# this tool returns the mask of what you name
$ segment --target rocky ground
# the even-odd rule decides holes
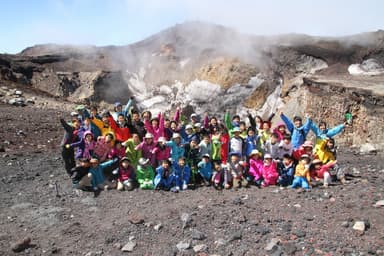
[[[0,255],[202,255],[384,255],[384,206],[380,206],[384,197],[384,170],[383,157],[379,155],[357,155],[347,148],[340,148],[340,163],[348,167],[348,172],[353,175],[346,186],[336,184],[327,189],[315,188],[310,192],[300,193],[294,190],[273,187],[260,189],[253,187],[236,191],[217,191],[210,187],[204,187],[176,194],[165,192],[136,190],[129,192],[107,191],[95,198],[93,194],[72,189],[70,180],[66,175],[60,155],[59,148],[62,132],[58,119],[66,115],[61,110],[41,109],[34,106],[18,107],[2,104],[0,114],[2,125],[0,132],[0,167],[0,208]],[[25,238],[30,238],[25,247],[15,244]],[[13,252],[12,249],[21,249],[19,253]]]

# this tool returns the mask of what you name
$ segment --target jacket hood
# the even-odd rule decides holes
[[[87,135],[91,135],[93,140],[94,136],[92,132],[88,130],[89,131],[84,132],[83,138],[85,139]]]

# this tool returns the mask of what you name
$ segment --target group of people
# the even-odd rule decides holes
[[[245,187],[254,185],[260,188],[273,185],[310,190],[314,184],[320,184],[326,187],[337,180],[345,184],[345,176],[336,159],[336,150],[334,136],[342,132],[346,124],[341,124],[329,130],[325,122],[316,123],[307,115],[304,123],[301,117],[295,116],[292,120],[283,113],[279,113],[282,122],[273,127],[271,121],[274,115],[265,120],[258,116],[254,117],[248,112],[248,122],[235,115],[231,116],[229,111],[225,112],[223,121],[206,113],[200,118],[197,114],[193,114],[188,118],[182,115],[180,108],[176,109],[173,118],[168,117],[161,113],[154,117],[150,111],[139,112],[134,106],[134,98],[130,98],[126,105],[116,102],[113,111],[104,111],[100,114],[96,107],[79,106],[71,114],[71,122],[60,120],[65,132],[62,144],[62,155],[66,170],[75,188],[93,191],[113,189],[124,190],[132,190],[136,188],[169,190],[175,192],[202,185],[211,186],[217,189],[225,189]],[[315,134],[316,141],[307,140],[307,135],[311,131]]]

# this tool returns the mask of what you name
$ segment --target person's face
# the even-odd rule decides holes
[[[80,121],[76,119],[74,120],[72,121],[74,122],[72,122],[75,129],[76,129],[80,128]]]
[[[140,120],[140,115],[138,113],[134,113],[132,116],[132,119],[137,122]]]
[[[287,145],[288,145],[292,142],[288,139],[283,139],[283,142]]]
[[[325,131],[326,130],[326,126],[323,124],[322,123],[319,127],[319,128],[321,131]]]
[[[105,137],[105,141],[108,143],[112,141],[113,139],[114,138],[110,135],[108,135]]]
[[[327,143],[327,147],[330,149],[334,148],[334,143],[332,141],[328,141]]]
[[[292,160],[288,158],[283,158],[283,163],[287,166],[291,164],[292,162]]]
[[[252,154],[252,159],[256,160],[260,159],[260,155],[258,154],[254,154],[253,156]]]
[[[301,163],[305,165],[309,163],[309,159],[308,158],[304,158],[300,160]]]
[[[177,124],[174,122],[173,121],[170,125],[171,129],[175,131],[177,128]]]
[[[96,168],[99,164],[98,162],[93,162],[95,163],[91,163],[90,165],[92,168]]]
[[[190,128],[185,130],[186,134],[190,135],[191,133],[192,135],[193,130]]]
[[[140,143],[140,139],[138,135],[139,134],[133,134],[132,137],[133,141],[135,144],[139,144]]]
[[[90,121],[87,117],[84,121],[84,125],[87,126],[91,125],[90,124]]]
[[[206,144],[209,144],[210,140],[209,137],[204,137],[204,139],[203,139]]]
[[[121,165],[122,165],[123,168],[128,168],[129,166],[129,162],[125,160],[126,161],[123,161]]]
[[[307,153],[311,154],[312,152],[312,147],[304,147],[304,151]]]
[[[123,116],[119,115],[118,118],[119,123],[123,124],[124,122],[125,124],[125,118]]]
[[[169,166],[168,162],[164,162],[163,161],[162,166],[164,169],[168,169],[169,167]]]
[[[248,136],[252,137],[253,135],[254,137],[255,133],[253,130],[249,130],[248,132]]]
[[[115,106],[115,111],[118,112],[122,112],[122,106],[120,105],[116,107]]]
[[[258,124],[262,123],[262,119],[261,118],[257,116],[256,118],[255,116],[255,122]]]
[[[153,138],[146,138],[145,140],[146,144],[152,144],[153,140]]]
[[[277,143],[278,140],[279,139],[273,136],[271,136],[271,143],[273,144]]]
[[[94,116],[98,115],[97,114],[97,109],[91,109],[91,114]]]
[[[239,137],[240,136],[240,132],[234,132],[234,137]]]
[[[170,126],[170,121],[165,121],[164,123],[164,127],[167,128],[171,127]]]
[[[185,160],[183,159],[179,159],[178,162],[179,166],[183,166],[181,167],[185,166]]]
[[[237,155],[232,155],[231,158],[231,162],[234,163],[238,162],[239,158]]]
[[[153,121],[152,119],[152,123],[151,121],[153,127],[158,127],[159,122],[155,119]]]
[[[87,142],[91,142],[93,138],[92,135],[88,134],[88,136],[87,134],[85,138]]]
[[[316,170],[320,170],[322,166],[320,163],[319,164],[315,164],[314,166]]]
[[[214,167],[217,172],[219,172],[221,170],[221,166],[219,164],[215,164],[215,166]]]
[[[102,122],[103,120],[104,125],[109,126],[109,119],[106,117],[102,117]]]
[[[210,160],[206,157],[203,157],[202,160],[206,163],[210,162],[208,161]]]
[[[191,120],[192,123],[197,123],[197,117],[192,117]]]
[[[267,131],[268,129],[269,131],[269,125],[267,123],[263,123],[263,130]]]
[[[117,150],[118,148],[118,150],[122,148],[122,147],[121,143],[117,143],[115,146]]]
[[[176,144],[180,144],[181,140],[180,138],[175,138],[174,141]]]
[[[234,123],[238,124],[240,121],[240,119],[236,117],[236,118],[233,119],[233,123]]]
[[[285,126],[279,126],[279,129],[278,129],[280,133],[285,133],[286,129]]]
[[[197,142],[194,140],[193,139],[190,143],[190,145],[192,148],[196,148],[197,146]]]
[[[213,126],[217,125],[217,119],[216,118],[212,118],[210,122]]]
[[[89,167],[90,165],[90,163],[88,162],[80,162],[80,166],[83,167]]]
[[[297,128],[302,126],[302,121],[298,120],[297,120],[293,122],[295,123],[294,124]]]
[[[150,115],[149,116],[149,112],[144,112],[143,114],[143,118],[147,120],[148,120]]]
[[[244,124],[240,124],[239,128],[240,128],[241,131],[245,131],[246,127]]]

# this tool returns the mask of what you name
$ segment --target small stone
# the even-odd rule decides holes
[[[154,230],[158,231],[162,228],[162,224],[160,223],[154,226]]]
[[[114,246],[113,247],[119,250],[123,248],[122,247],[121,243],[116,243],[112,245]]]
[[[279,239],[277,238],[272,238],[265,248],[263,248],[267,251],[271,251],[277,248],[278,242],[279,244]]]
[[[240,230],[232,234],[230,238],[229,237],[228,242],[231,242],[235,240],[241,240],[242,238],[242,234],[243,230]]]
[[[11,247],[12,251],[16,252],[20,252],[25,250],[25,249],[29,248],[31,242],[31,238],[29,237],[27,237],[13,244],[12,245]]]
[[[184,229],[188,227],[192,220],[191,219],[191,215],[187,213],[182,213],[181,218],[180,216],[182,223],[183,221],[182,229]]]
[[[347,228],[349,227],[349,221],[343,221],[341,224],[342,227]]]
[[[331,202],[335,202],[337,200],[333,197],[332,197],[328,200]]]
[[[306,231],[300,230],[296,230],[292,233],[295,234],[298,238],[302,238],[306,236]]]
[[[176,246],[179,251],[189,250],[188,249],[190,248],[190,243],[188,242],[179,242]]]
[[[366,230],[366,226],[364,221],[356,221],[354,225],[353,224],[353,229],[360,232],[364,232]]]
[[[384,200],[379,200],[381,201],[377,201],[374,206],[377,207],[379,207],[384,206]]]
[[[133,224],[140,224],[144,223],[144,217],[142,215],[138,214],[130,214],[127,218],[129,222],[131,222]]]
[[[215,243],[217,247],[224,246],[227,244],[227,240],[226,242],[225,240],[220,238],[220,240],[219,238],[216,242],[215,240]]]
[[[301,205],[300,204],[299,204],[292,205],[296,208],[301,208]]]
[[[295,244],[293,243],[287,243],[282,246],[283,247],[283,251],[288,255],[294,255],[297,250],[297,248]]]
[[[121,250],[124,252],[132,252],[136,246],[136,242],[132,241],[129,241],[128,243],[123,246]]]
[[[206,251],[207,249],[207,245],[205,244],[200,244],[193,247],[194,252],[198,253],[199,252]]]
[[[207,237],[206,236],[204,233],[197,230],[193,230],[192,233],[192,239],[197,240],[203,240]]]

